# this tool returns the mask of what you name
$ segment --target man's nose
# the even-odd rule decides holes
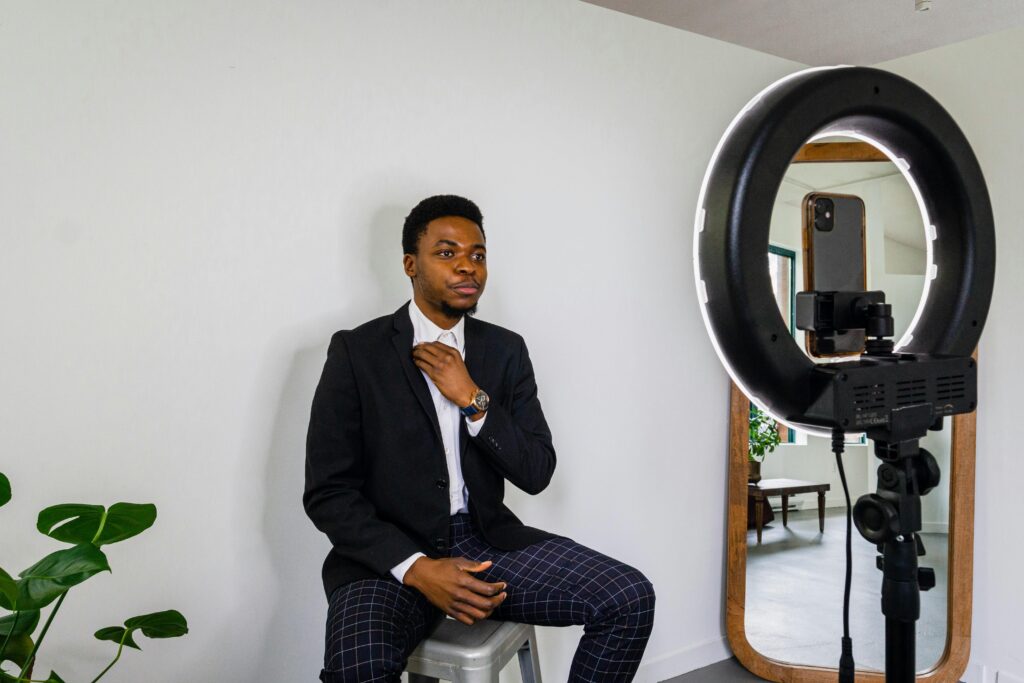
[[[462,273],[471,273],[475,272],[475,265],[470,258],[461,258],[456,261],[456,268],[457,272]]]

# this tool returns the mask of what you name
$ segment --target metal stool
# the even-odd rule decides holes
[[[409,683],[435,683],[439,679],[460,683],[498,683],[500,670],[517,653],[523,683],[541,683],[541,678],[535,633],[533,625],[485,620],[470,626],[446,617],[431,636],[422,642],[409,658],[406,669],[409,674]]]

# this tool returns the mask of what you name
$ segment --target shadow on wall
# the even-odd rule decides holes
[[[321,565],[331,546],[324,535],[314,527],[302,508],[305,444],[311,401],[324,364],[331,335],[339,329],[350,329],[378,316],[390,314],[410,297],[409,284],[402,271],[401,228],[408,208],[390,204],[376,211],[369,223],[369,240],[350,240],[342,230],[338,262],[347,274],[335,281],[347,285],[358,281],[356,289],[325,293],[325,308],[337,311],[321,320],[278,335],[273,348],[291,356],[285,372],[265,458],[262,530],[273,573],[272,587],[268,594],[251,599],[268,601],[269,620],[262,642],[251,643],[256,661],[253,668],[260,680],[316,680],[322,663],[327,604],[321,581]],[[359,276],[348,275],[367,271],[367,282],[358,282]],[[274,364],[280,357],[275,353],[268,355],[268,364]],[[369,252],[360,251],[364,243]]]

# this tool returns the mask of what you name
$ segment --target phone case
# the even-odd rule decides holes
[[[805,196],[803,203],[803,243],[804,289],[808,291],[866,291],[866,248],[865,243],[866,221],[863,200],[858,196],[823,192],[814,192]],[[806,332],[805,342],[808,352],[815,357],[834,357],[859,355],[864,349],[864,330],[853,330],[833,337],[835,344],[833,349],[823,348],[815,332]],[[834,205],[833,228],[828,232],[815,229],[815,201],[821,198],[830,199]]]

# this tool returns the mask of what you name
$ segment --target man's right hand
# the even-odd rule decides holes
[[[473,577],[472,573],[483,571],[491,566],[491,561],[477,563],[461,557],[436,559],[421,557],[409,568],[404,577],[404,583],[420,591],[430,602],[455,619],[470,625],[476,621],[486,618],[507,598],[505,582],[489,583]]]

